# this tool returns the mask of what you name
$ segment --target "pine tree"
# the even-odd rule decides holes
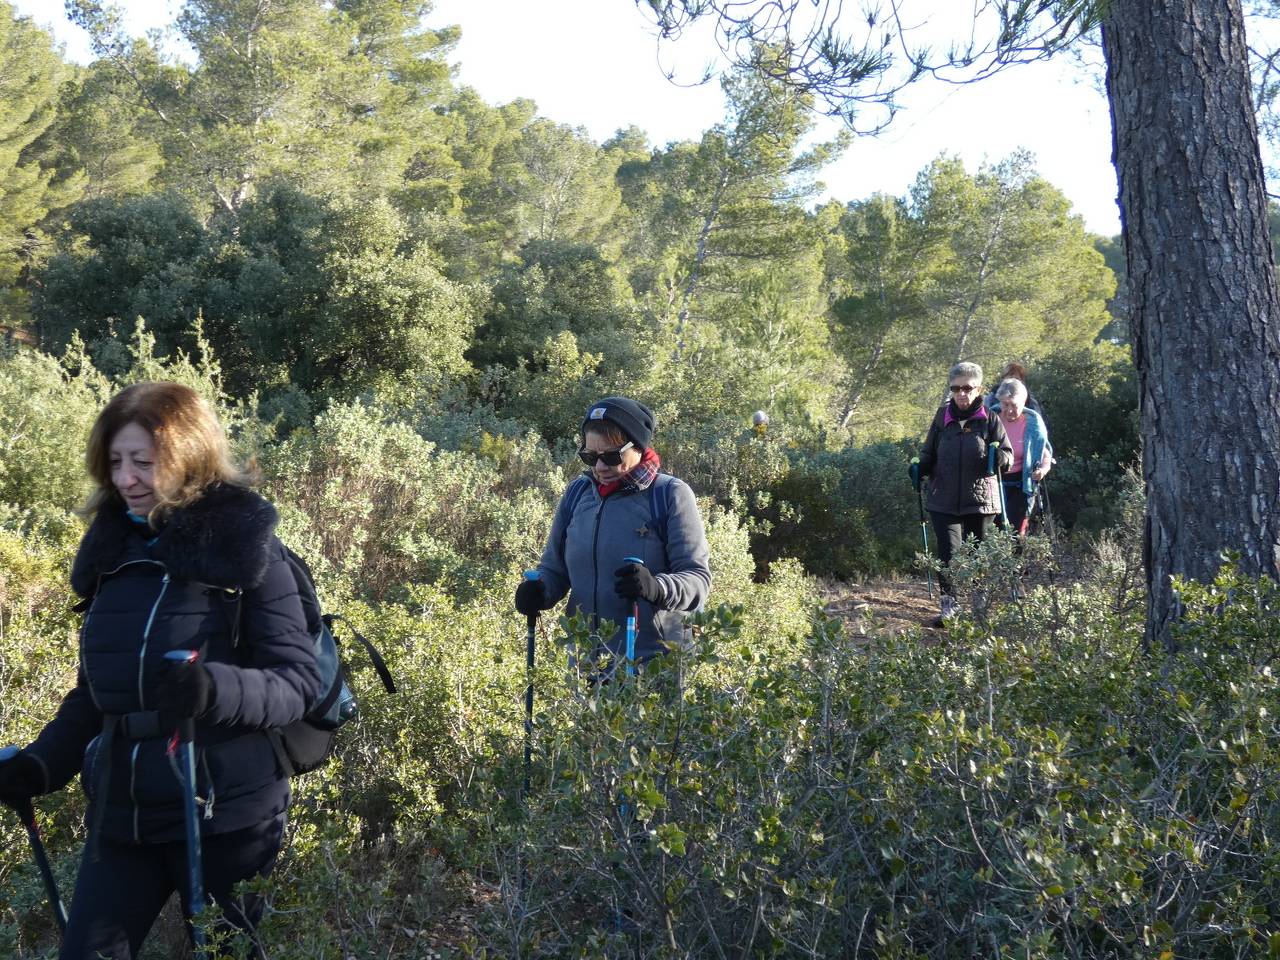
[[[10,287],[18,281],[21,273],[41,254],[42,237],[39,226],[51,210],[65,206],[77,196],[84,180],[74,175],[54,183],[56,169],[42,165],[29,149],[55,119],[60,85],[68,71],[51,37],[26,18],[15,17],[12,6],[0,0],[0,287]],[[10,320],[21,319],[20,306],[9,298]]]

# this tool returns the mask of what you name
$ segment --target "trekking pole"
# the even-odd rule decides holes
[[[1047,480],[1042,478],[1037,489],[1037,500],[1042,500],[1041,512],[1043,525],[1050,543],[1056,545],[1056,523],[1049,499]]]
[[[633,599],[631,610],[626,622],[626,676],[632,676],[635,672],[634,665],[639,613],[638,599]],[[624,557],[624,563],[634,563],[644,567],[644,560],[635,556]]]
[[[1030,535],[1031,524],[1034,516],[1037,512],[1037,507],[1040,500],[1040,487],[1038,482],[1031,496],[1027,498],[1027,503],[1026,512],[1019,532],[1024,535]]]
[[[1002,471],[998,465],[998,447],[988,445],[988,474],[997,475],[1001,518],[1003,526],[1008,527],[1008,519],[1006,507]]]
[[[527,615],[526,654],[526,663],[524,769],[523,786],[521,799],[524,804],[530,791],[531,749],[533,723],[535,654],[537,614]],[[524,578],[528,581],[538,581],[541,577],[538,569],[524,570]]]
[[[48,896],[56,924],[61,932],[65,933],[67,922],[67,912],[60,895],[41,837],[32,802],[29,798],[16,810],[26,829],[30,846]],[[0,750],[0,763],[10,760],[19,753],[19,747],[9,746]]]
[[[625,672],[627,677],[634,676],[635,649],[638,629],[639,611],[638,599],[633,599],[631,610],[626,620],[625,635]],[[619,795],[618,809],[620,821],[623,830],[627,831],[626,843],[631,844],[630,825],[633,811],[625,792]],[[628,926],[628,913],[620,904],[616,904],[614,914],[615,931],[622,933],[626,931]],[[644,559],[633,556],[623,557],[624,564],[634,563],[644,567]]]
[[[911,460],[911,475],[917,494],[917,500],[923,547],[924,553],[927,561],[929,557],[928,532],[928,526],[923,505],[922,483],[919,471],[919,457]],[[929,596],[933,600],[934,592],[931,568],[926,564],[926,573]]]
[[[181,767],[180,779],[184,787],[184,818],[186,834],[189,910],[195,956],[200,960],[206,959],[204,932],[195,921],[204,908],[202,856],[200,831],[196,808],[196,777],[194,743],[194,718],[188,717],[180,720],[168,743],[167,752],[172,763],[181,753],[181,762],[175,764],[175,770]],[[194,664],[200,655],[194,650],[173,650],[163,654],[166,660],[187,665]]]

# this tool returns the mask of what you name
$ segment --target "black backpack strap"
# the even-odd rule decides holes
[[[374,668],[388,693],[396,694],[397,688],[383,658],[374,645],[358,632],[345,617],[334,614],[326,614],[323,619],[332,632],[334,623],[340,621],[345,624],[350,632],[364,647]]]
[[[266,734],[266,738],[271,746],[271,753],[275,753],[275,762],[280,764],[280,772],[286,777],[296,776],[297,772],[293,767],[293,760],[289,759],[289,751],[284,749],[284,737],[279,730],[268,730]]]
[[[296,776],[296,770],[285,748],[281,731],[277,727],[266,731],[268,739],[276,758],[281,771],[287,779]]]
[[[120,715],[104,713],[102,729],[96,755],[97,759],[94,764],[91,774],[95,781],[88,817],[88,852],[91,860],[97,862],[100,856],[99,839],[107,802],[107,795],[110,788],[112,756],[115,734],[120,722]]]
[[[649,487],[649,504],[652,524],[655,531],[665,548],[667,542],[668,519],[671,511],[670,505],[671,491],[675,479],[672,475],[660,473]]]
[[[316,634],[319,630],[323,619],[320,601],[315,585],[314,578],[309,566],[304,559],[285,544],[284,549],[287,561],[293,574],[309,632]]]

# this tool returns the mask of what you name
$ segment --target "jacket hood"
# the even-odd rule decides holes
[[[171,577],[226,588],[254,588],[264,580],[271,558],[271,547],[278,514],[270,503],[253,491],[225,484],[212,485],[194,504],[172,511],[150,546],[150,557],[164,564]],[[109,506],[98,511],[80,545],[71,572],[71,586],[82,597],[92,596],[99,576],[118,567],[128,553],[132,538],[138,536],[136,525],[122,509]]]

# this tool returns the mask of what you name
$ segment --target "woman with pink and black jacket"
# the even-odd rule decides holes
[[[639,610],[634,656],[640,665],[686,640],[686,615],[703,607],[711,584],[708,543],[693,492],[684,482],[661,470],[660,458],[651,444],[656,423],[651,409],[631,398],[608,396],[589,407],[582,423],[579,456],[588,469],[570,483],[560,501],[538,568],[539,579],[522,582],[514,600],[519,612],[529,617],[553,606],[568,594],[567,613],[586,613],[598,642],[597,653],[607,661],[606,671],[616,668],[626,652],[622,626],[636,603]],[[605,620],[616,627],[608,636],[601,633]]]
[[[966,536],[981,541],[987,536],[1001,510],[998,471],[1007,470],[1013,462],[1012,449],[999,418],[989,412],[983,401],[983,369],[975,363],[959,362],[951,368],[949,376],[949,399],[937,410],[919,457],[919,474],[929,477],[927,505],[937,539],[939,558],[943,566],[939,578],[942,591],[940,616],[933,622],[939,627],[957,613],[954,587],[945,567]]]

